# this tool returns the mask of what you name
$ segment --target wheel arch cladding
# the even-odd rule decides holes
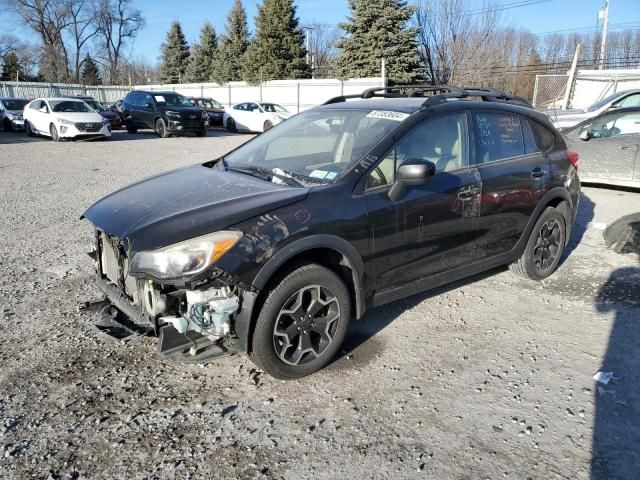
[[[345,283],[349,291],[351,303],[357,319],[361,318],[365,312],[365,292],[363,286],[364,262],[355,248],[344,239],[330,235],[315,235],[298,240],[280,250],[266,262],[253,281],[253,285],[260,290],[259,294],[252,299],[251,314],[237,319],[240,324],[235,326],[239,337],[241,349],[248,351],[256,319],[269,287],[280,279],[292,266],[304,263],[315,263],[325,266],[339,275]]]
[[[565,197],[563,196],[555,196],[546,203],[545,208],[550,207],[556,208],[563,216],[565,223],[565,246],[569,244],[569,242],[571,235],[573,220],[572,210],[570,196]],[[542,214],[543,209],[539,214]]]

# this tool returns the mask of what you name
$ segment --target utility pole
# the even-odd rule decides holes
[[[568,73],[568,79],[564,97],[563,102],[561,108],[567,110],[570,101],[577,67],[578,61],[580,56],[581,44],[577,43],[575,51],[574,56],[572,63],[571,68]]]
[[[605,58],[606,38],[607,40],[608,22],[609,0],[604,0],[604,5],[603,9],[598,12],[598,20],[603,19],[603,26],[601,43],[600,56],[600,60],[599,69],[601,70],[604,68]]]

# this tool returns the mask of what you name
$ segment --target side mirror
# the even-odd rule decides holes
[[[579,138],[584,141],[586,141],[590,140],[591,137],[592,139],[592,134],[591,130],[585,130],[580,133]]]
[[[148,102],[150,103],[145,103],[144,107],[148,110],[153,110],[154,106],[153,103],[152,103]]]
[[[48,113],[48,110],[46,106],[44,106],[39,109],[39,112],[44,113]]]
[[[398,169],[396,173],[396,180],[389,193],[389,198],[394,201],[402,197],[406,186],[417,186],[427,184],[431,178],[435,175],[436,167],[433,162],[420,159],[407,159]]]

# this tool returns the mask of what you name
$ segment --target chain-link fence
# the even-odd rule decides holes
[[[550,109],[559,108],[563,102],[569,78],[568,74],[547,74],[536,76],[533,99],[533,106],[537,109],[543,110]]]

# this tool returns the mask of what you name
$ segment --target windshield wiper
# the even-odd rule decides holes
[[[273,178],[277,178],[285,183],[290,186],[299,187],[303,187],[304,185],[293,178],[286,175],[279,174],[272,171],[266,168],[253,166],[247,167],[241,167],[227,166],[227,170],[236,171],[242,173],[251,175],[272,182]]]

